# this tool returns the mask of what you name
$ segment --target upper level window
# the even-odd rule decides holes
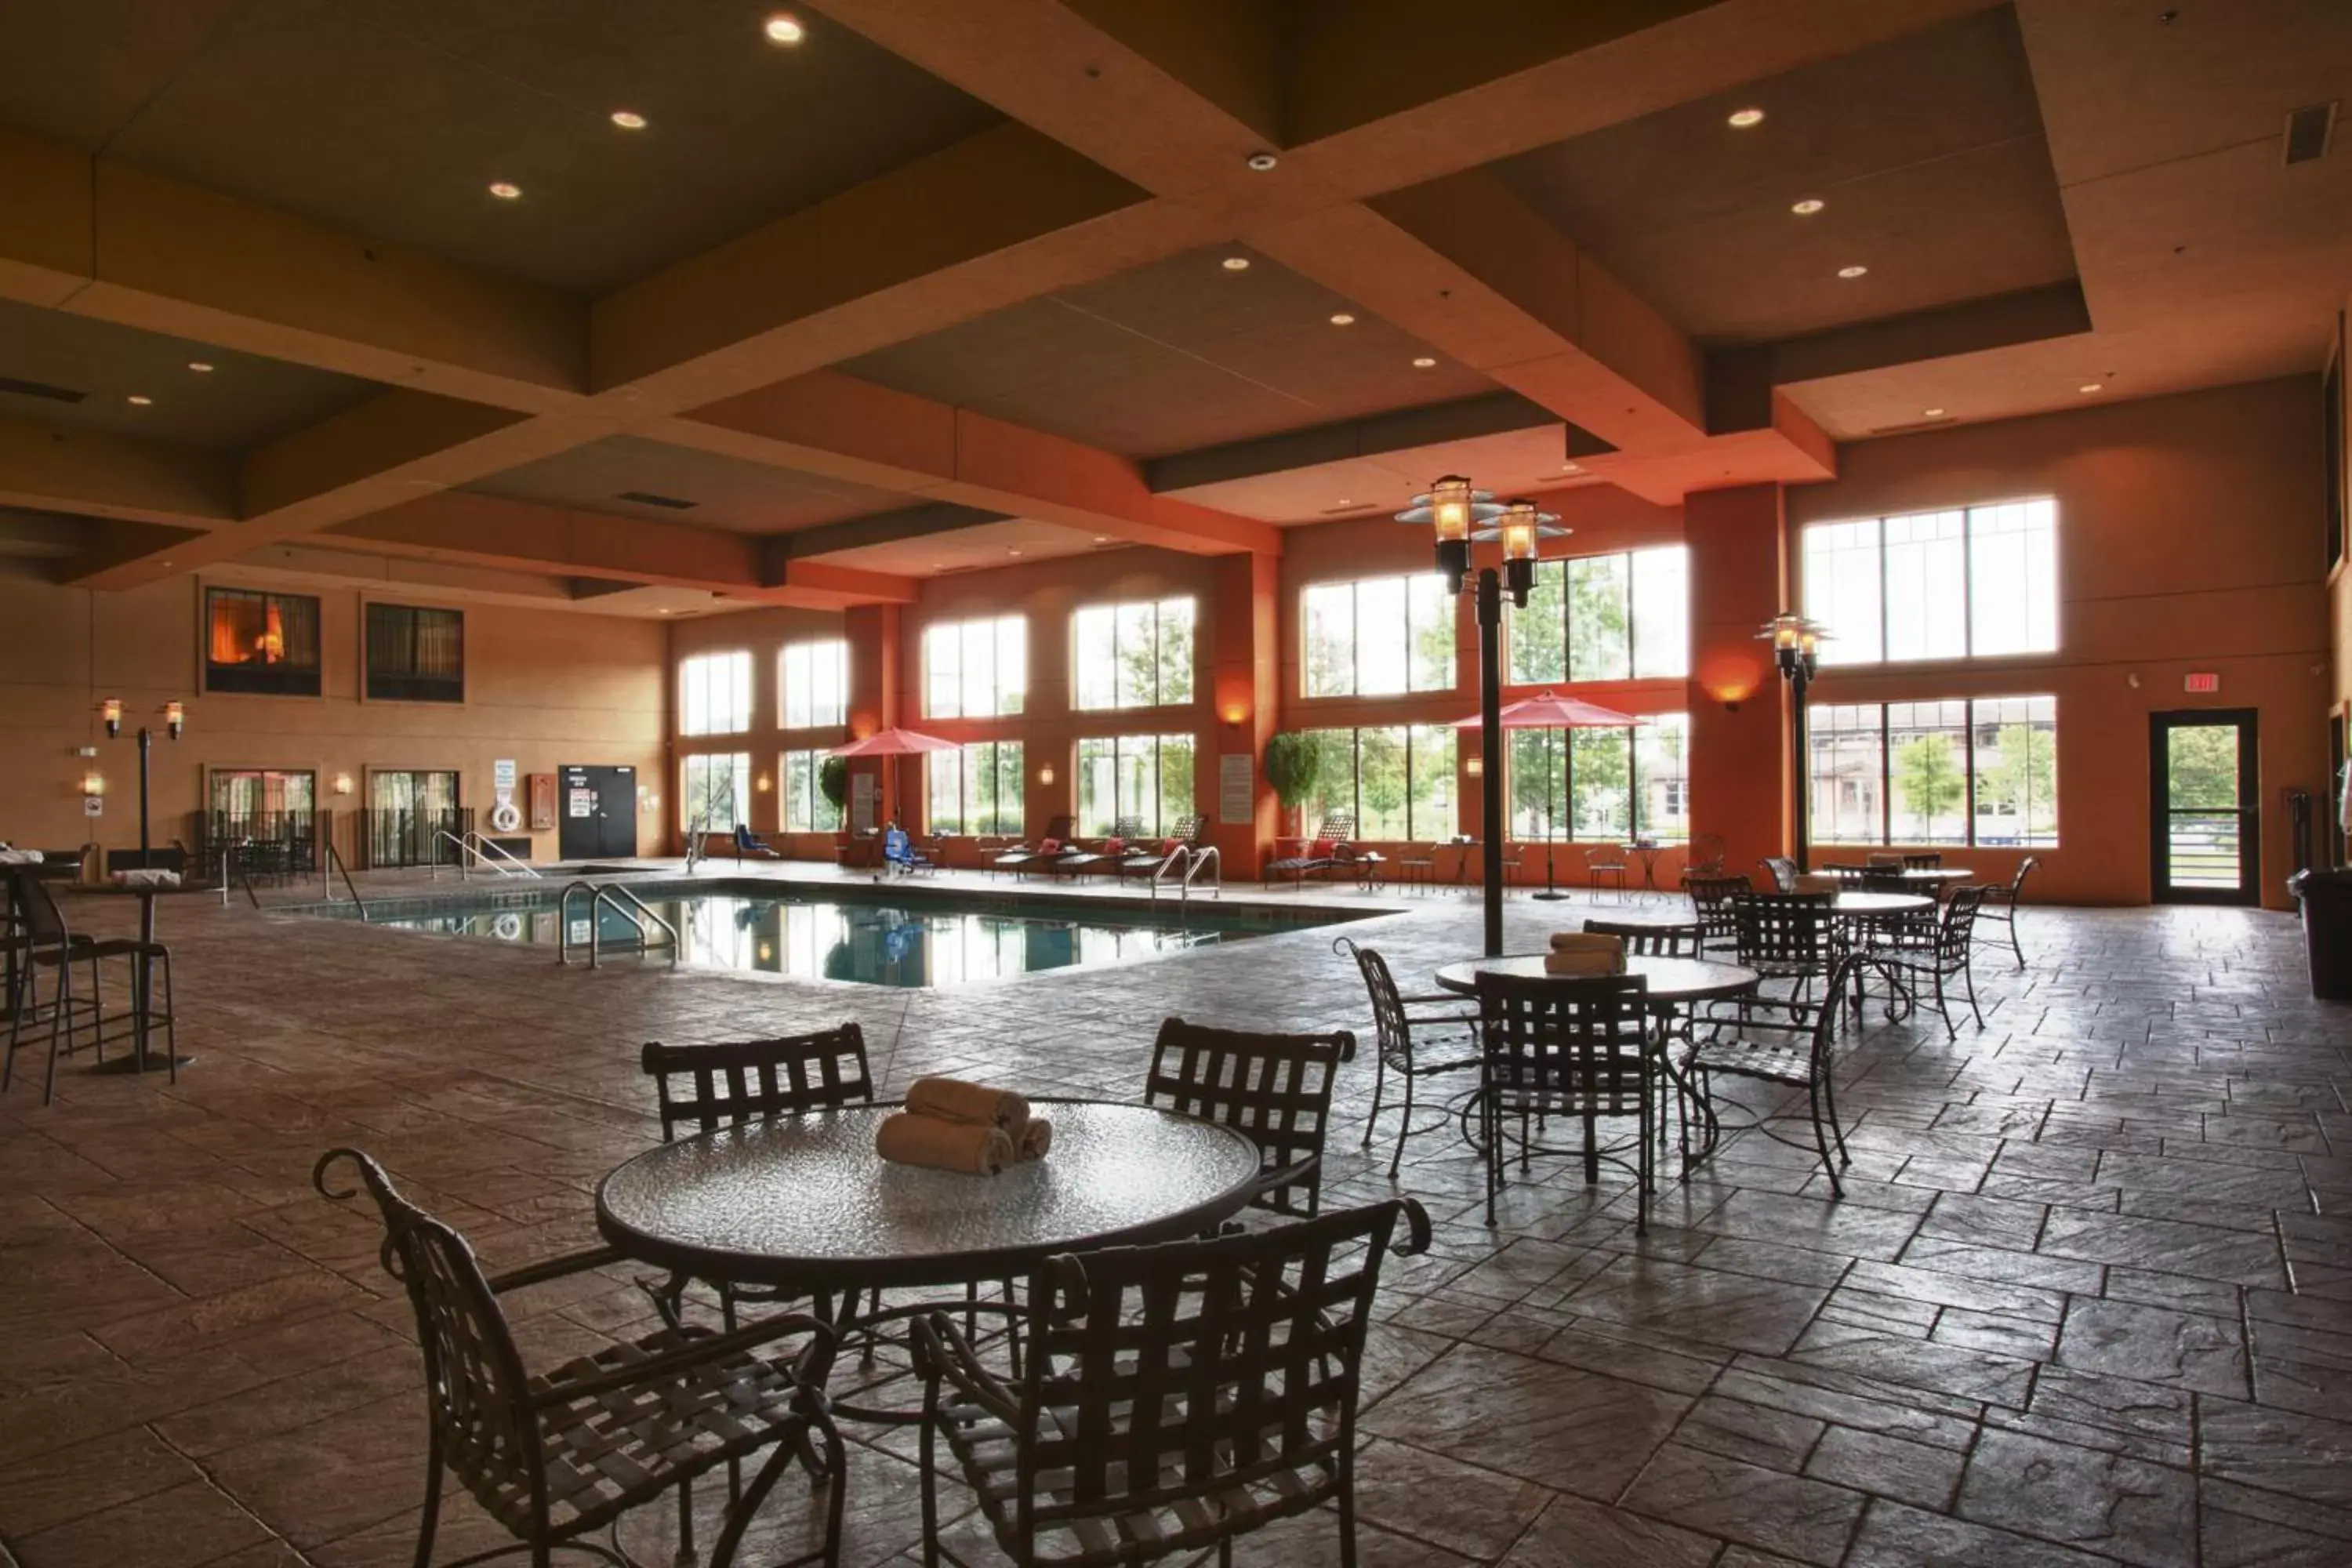
[[[462,611],[372,603],[366,605],[366,696],[370,700],[465,701],[464,618]]]
[[[1025,702],[1027,647],[1025,617],[1009,616],[934,624],[925,629],[923,641],[925,715],[933,718],[982,717],[1022,713]]]
[[[225,588],[206,589],[206,690],[219,692],[316,696],[320,692],[320,600],[313,596]]]
[[[1378,695],[1452,689],[1455,683],[1455,607],[1440,576],[1430,574],[1310,585],[1302,595],[1301,657],[1303,693],[1307,698]]]
[[[1675,545],[1619,553],[1539,563],[1528,606],[1509,611],[1509,681],[1515,685],[1682,677],[1689,672],[1687,549]]]
[[[847,643],[841,638],[788,645],[780,655],[780,688],[782,698],[782,727],[788,730],[838,726],[846,721],[847,687]]]
[[[1188,704],[1193,700],[1196,600],[1188,596],[1149,602],[1092,606],[1076,611],[1071,623],[1076,708],[1083,710],[1129,709]]]
[[[1828,627],[1821,661],[1835,665],[1982,658],[2055,651],[2057,645],[2055,503],[2047,498],[1884,518],[1810,525],[1804,530],[1802,561],[1805,614]]]
[[[736,733],[749,730],[751,717],[751,660],[749,651],[731,651],[698,656],[682,660],[679,667],[680,689],[678,733],[686,735]]]

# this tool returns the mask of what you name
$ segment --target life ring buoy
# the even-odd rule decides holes
[[[489,815],[489,822],[493,830],[502,833],[511,833],[521,827],[522,818],[520,810],[510,800],[496,805]]]

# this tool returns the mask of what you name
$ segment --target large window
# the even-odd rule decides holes
[[[1526,685],[1686,676],[1689,658],[1687,550],[1676,545],[1606,555],[1538,563],[1528,606],[1508,611],[1508,681]]]
[[[369,700],[461,702],[465,700],[463,613],[456,610],[369,603],[365,610],[366,695]]]
[[[1336,812],[1352,813],[1360,838],[1402,841],[1433,841],[1453,837],[1457,831],[1454,729],[1447,726],[1391,726],[1310,731],[1320,755],[1316,794],[1302,813],[1310,826]]]
[[[1025,700],[1027,652],[1025,618],[1013,616],[935,625],[927,627],[923,638],[925,714],[932,718],[982,717],[1022,713]]]
[[[786,832],[835,832],[843,826],[843,811],[824,796],[819,780],[827,755],[822,751],[787,751],[782,757],[782,830]]]
[[[1441,576],[1433,574],[1311,585],[1302,595],[1301,655],[1303,692],[1307,698],[1392,694],[1451,689],[1455,685],[1455,609]]]
[[[206,589],[206,689],[210,691],[278,695],[318,696],[320,690],[320,600],[312,596],[224,588]]]
[[[1196,603],[1189,596],[1158,601],[1093,606],[1076,611],[1072,619],[1075,706],[1083,710],[1184,705],[1193,700]]]
[[[680,825],[686,831],[728,834],[739,824],[748,826],[751,794],[751,756],[747,753],[693,754],[682,759],[682,788],[680,794]]]
[[[2000,657],[2054,651],[2057,647],[2055,505],[2050,499],[2038,499],[1878,519],[1811,525],[1802,533],[1804,613],[1828,627],[1821,656],[1823,664],[1844,665]]]
[[[780,653],[779,670],[782,729],[793,730],[838,726],[845,722],[848,688],[847,643],[840,638],[789,645]]]
[[[680,662],[679,734],[688,735],[738,733],[749,730],[751,718],[751,659],[749,651],[729,651],[689,658]]]
[[[1178,819],[1194,814],[1195,738],[1190,734],[1082,738],[1077,743],[1077,831],[1089,836],[1106,834],[1120,818],[1139,818],[1144,835],[1156,837],[1171,832]]]
[[[1808,710],[1811,834],[1817,842],[1871,845],[1908,844],[2049,847],[2057,844],[2055,699],[2048,696],[1878,704],[1816,706]]]
[[[955,751],[929,753],[927,772],[927,820],[931,832],[978,835],[1017,835],[1024,830],[1024,747],[1017,742],[990,742],[963,746]]]
[[[1664,713],[1637,726],[1512,731],[1507,737],[1511,833],[1517,838],[1616,843],[1636,840],[1683,841],[1689,836],[1688,760],[1689,722],[1686,713]]]

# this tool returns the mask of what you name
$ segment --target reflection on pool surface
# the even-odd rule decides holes
[[[704,968],[895,986],[932,987],[999,980],[1053,969],[1110,966],[1278,931],[1302,929],[1340,918],[1326,910],[1271,911],[1192,906],[1189,913],[1129,911],[1070,903],[1029,905],[1001,900],[958,900],[951,893],[891,902],[882,894],[871,902],[828,889],[824,898],[638,889],[639,897],[680,933],[680,963]],[[375,925],[558,948],[568,919],[576,960],[592,935],[587,902],[579,899],[566,916],[551,895],[523,900],[508,895],[494,908],[446,907],[375,917]],[[641,942],[638,923],[609,901],[596,910],[596,938],[606,952],[634,953]]]

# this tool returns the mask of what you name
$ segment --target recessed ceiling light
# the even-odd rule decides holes
[[[1224,258],[1221,264],[1225,270],[1237,272],[1248,269],[1251,265],[1250,258],[1237,255]]]
[[[1094,536],[1094,543],[1100,544],[1110,542],[1108,536]]]
[[[662,615],[668,615],[673,613],[671,609],[667,607],[660,607],[657,612]]]
[[[1339,498],[1336,504],[1341,508],[1349,507],[1355,504],[1349,498]]]
[[[794,46],[803,41],[805,36],[804,25],[797,18],[787,13],[779,13],[768,17],[763,26],[764,35],[771,43],[782,47]]]
[[[1023,551],[1015,547],[1008,547],[1006,552],[1009,556],[1019,556],[1023,554]]]
[[[493,183],[487,188],[493,196],[502,200],[516,200],[522,195],[521,189],[517,185],[508,182],[501,181]]]
[[[1429,356],[1420,356],[1413,359],[1412,363],[1413,367],[1417,369],[1426,369],[1434,368],[1438,363],[1435,358]]]
[[[152,401],[151,396],[144,395],[131,395],[126,398],[129,404],[138,406],[147,406],[152,405]]]
[[[1572,461],[1562,463],[1561,471],[1568,473],[1579,473],[1582,471],[1580,465]]]
[[[1857,264],[1839,268],[1836,276],[1842,279],[1852,280],[1866,275],[1869,269],[1867,266]]]
[[[621,128],[630,130],[641,130],[646,127],[648,120],[642,114],[632,110],[624,110],[614,111],[610,117],[613,123]]]
[[[2104,384],[2099,382],[2093,382],[2081,384],[2078,388],[2079,393],[2086,395],[2098,393],[2103,390]]]
[[[1944,417],[1947,412],[1943,407],[1929,407],[1923,410],[1923,417],[1931,418]]]
[[[1824,210],[1826,203],[1822,199],[1808,197],[1793,203],[1790,211],[1797,216],[1812,216]]]
[[[1245,161],[1246,167],[1253,172],[1269,172],[1277,166],[1278,159],[1273,153],[1260,152],[1249,155]]]
[[[1727,122],[1732,128],[1748,129],[1760,123],[1765,118],[1765,113],[1761,109],[1750,106],[1738,109],[1728,115]]]
[[[1348,326],[1355,323],[1357,318],[1351,313],[1341,311],[1330,315],[1329,321],[1336,326]]]
[[[201,361],[188,362],[186,368],[192,372],[205,374],[213,372],[216,367],[211,363]]]

